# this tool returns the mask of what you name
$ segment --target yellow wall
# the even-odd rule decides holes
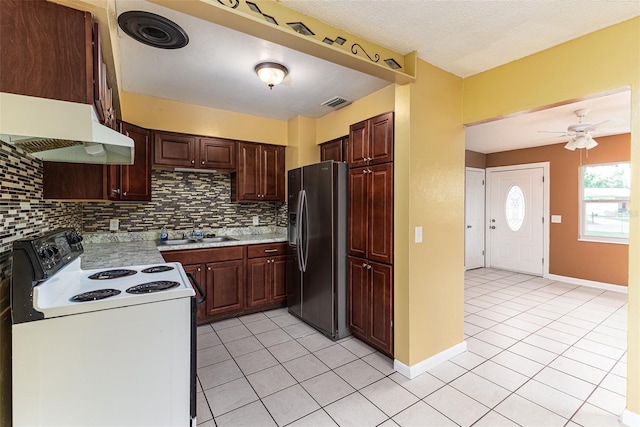
[[[576,99],[622,87],[630,86],[632,90],[631,154],[632,172],[630,217],[628,307],[628,338],[627,409],[640,415],[640,262],[640,140],[640,17],[616,25],[590,34],[525,58],[465,79],[464,96],[464,123],[470,123],[571,99]]]
[[[320,157],[320,148],[315,144],[316,130],[316,120],[302,116],[298,116],[288,121],[288,147],[286,153],[286,169],[288,170],[293,168],[315,163],[319,161]]]
[[[280,145],[287,145],[287,121],[278,120],[221,110],[126,92],[120,92],[121,100],[122,120],[145,128],[170,131],[209,136]]]
[[[391,84],[384,88],[341,109],[337,110],[317,119],[316,142],[318,144],[332,140],[349,134],[349,126],[353,124],[385,112],[393,111],[395,107],[395,85]]]
[[[420,362],[463,341],[464,293],[463,279],[464,263],[463,247],[464,235],[464,173],[465,169],[464,130],[462,123],[462,79],[419,60],[417,82],[398,89],[396,103],[395,175],[396,181],[394,186],[395,238],[394,276],[395,280],[395,327],[396,359],[410,366]],[[423,243],[414,243],[415,226],[423,226]]]

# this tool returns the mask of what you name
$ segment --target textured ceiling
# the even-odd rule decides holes
[[[121,64],[122,90],[230,111],[284,120],[297,116],[319,117],[333,110],[319,104],[337,95],[354,101],[386,86],[387,82],[347,68],[142,0],[116,0],[117,14],[130,10],[145,10],[167,17],[182,26],[191,40],[185,48],[171,51],[154,48],[138,43],[122,32],[118,33]],[[416,50],[421,59],[462,77],[489,69],[591,32],[640,15],[640,0],[337,0],[279,0],[283,5],[403,54]],[[566,106],[561,115],[557,110],[542,110],[528,120],[518,116],[486,124],[467,132],[467,147],[485,153],[559,142],[558,138],[542,137],[538,130],[564,130],[574,117],[572,111],[581,106]],[[254,67],[260,61],[277,61],[287,66],[290,72],[282,84],[270,91],[255,75]],[[622,105],[598,104],[598,100],[591,100],[594,118],[604,107],[613,109],[605,117],[629,116],[629,101],[619,101]]]
[[[512,61],[600,29],[640,15],[640,0],[486,0],[482,1],[458,0],[278,0],[285,6],[318,19],[326,23],[404,54],[417,50],[419,58],[461,77],[466,77]]]

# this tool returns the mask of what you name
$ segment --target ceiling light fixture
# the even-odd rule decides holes
[[[599,144],[592,137],[589,133],[584,133],[576,136],[571,139],[567,143],[564,148],[571,151],[575,151],[576,148],[580,149],[584,148],[588,150],[597,146]]]
[[[288,73],[288,69],[283,65],[273,62],[265,62],[255,65],[255,71],[262,82],[266,83],[272,90],[274,85],[280,84]]]

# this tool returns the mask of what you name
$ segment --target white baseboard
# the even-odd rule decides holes
[[[411,366],[406,365],[398,360],[394,360],[394,369],[401,374],[410,379],[414,378],[432,368],[466,351],[467,349],[467,344],[463,341],[431,357]]]
[[[628,288],[625,286],[618,285],[576,278],[551,274],[546,277],[552,280],[561,281],[567,283],[590,287],[595,288],[603,289],[604,290],[622,293],[628,293]]]
[[[640,414],[635,413],[630,411],[627,409],[625,409],[620,417],[620,422],[625,425],[629,427],[640,427]]]

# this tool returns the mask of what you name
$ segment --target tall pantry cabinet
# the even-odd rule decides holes
[[[353,335],[389,356],[393,356],[393,144],[394,116],[392,111],[352,125],[350,131],[347,158],[350,167],[349,174],[348,254],[349,314],[349,326]]]

